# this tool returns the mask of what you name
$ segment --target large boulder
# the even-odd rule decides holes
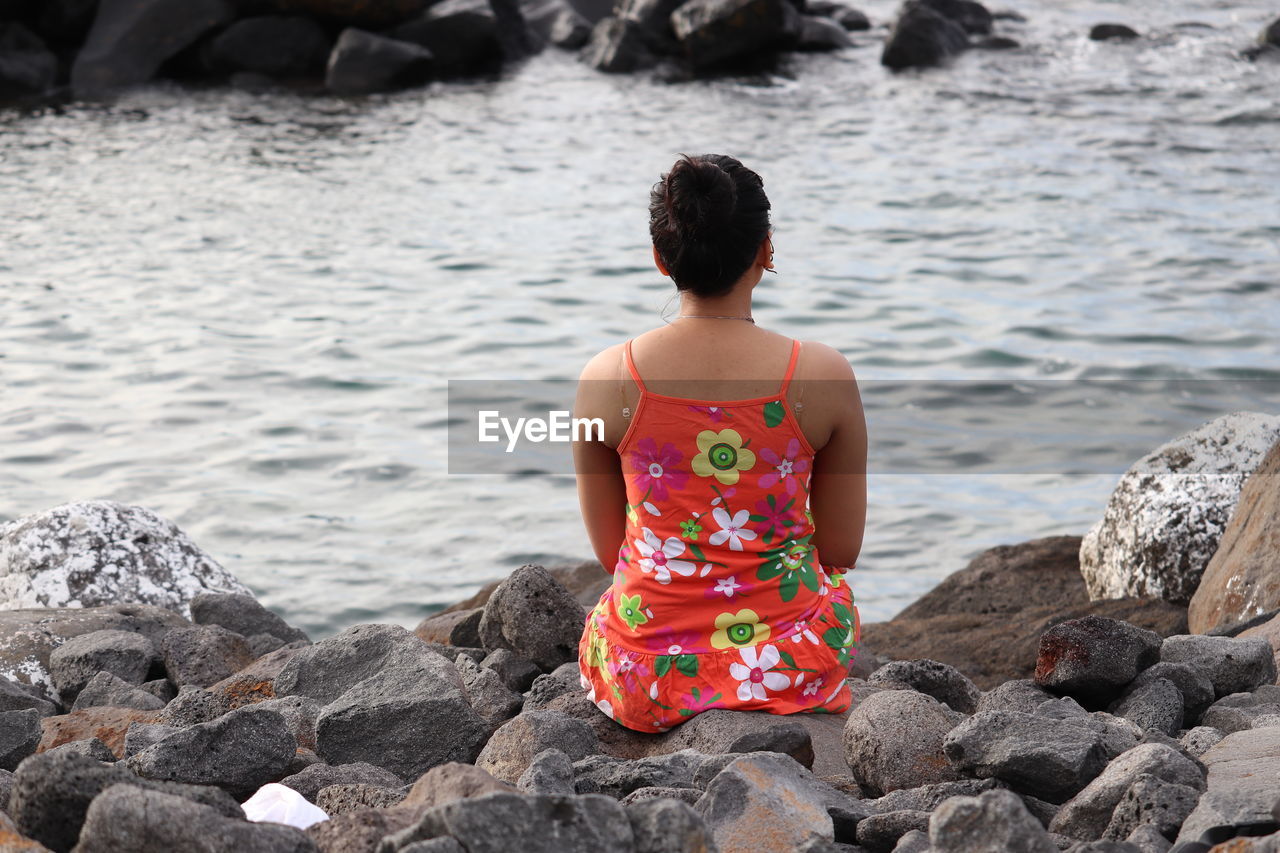
[[[924,3],[911,0],[904,6],[887,39],[881,55],[881,64],[893,70],[935,66],[964,51],[970,44],[963,26]]]
[[[1270,448],[1280,439],[1280,416],[1242,412],[1223,416],[1164,445],[1134,464],[1122,477],[1109,500],[1103,517],[1085,536],[1081,546],[1081,570],[1092,599],[1132,596],[1158,596],[1176,603],[1190,602],[1238,501],[1244,481],[1259,467]]]
[[[610,73],[628,73],[656,65],[657,59],[650,47],[651,41],[640,24],[625,18],[609,16],[598,22],[593,28],[580,58],[584,63],[597,70]]]
[[[0,25],[0,101],[22,96],[46,92],[55,85],[57,73],[57,59],[40,38],[20,23],[4,20]]]
[[[149,672],[158,659],[155,647],[146,636],[133,631],[108,629],[84,634],[70,638],[50,653],[49,664],[54,683],[60,698],[64,703],[71,703],[85,686],[99,673],[107,672],[130,684],[139,685],[146,681]]]
[[[1280,442],[1277,442],[1244,484],[1238,501],[1213,555],[1189,604],[1188,617],[1189,630],[1193,633],[1206,633],[1215,628],[1227,627],[1280,607]]]
[[[928,695],[908,690],[887,690],[870,695],[854,708],[845,726],[843,740],[845,757],[856,781],[878,796],[899,789],[960,779],[959,772],[948,763],[944,750],[944,739],[964,717]]]
[[[210,40],[203,48],[204,63],[213,70],[222,73],[250,72],[284,78],[319,74],[323,71],[332,45],[331,39],[317,22],[307,17],[294,15],[265,15],[238,19]],[[220,602],[210,601],[205,604],[208,618],[203,620],[193,615],[193,621],[216,621],[218,617],[229,616],[236,624],[218,623],[245,636],[251,636],[236,627],[252,610],[238,601]],[[280,636],[277,631],[289,626],[262,618],[259,613],[253,621],[271,625],[270,633]],[[287,640],[297,637],[281,637]]]
[[[1195,635],[1176,635],[1165,639],[1160,651],[1160,660],[1167,662],[1185,664],[1206,677],[1213,686],[1215,695],[1219,698],[1235,693],[1251,691],[1261,685],[1275,684],[1277,680],[1276,662],[1269,641],[1260,637],[1239,638]]]
[[[735,760],[711,780],[695,809],[704,819],[717,847],[724,852],[756,850],[796,850],[811,837],[834,840],[834,825],[828,812],[826,799],[811,773],[793,759],[776,753],[761,753],[743,756]]]
[[[326,88],[337,94],[348,95],[365,94],[421,84],[429,78],[432,66],[432,53],[419,45],[383,36],[356,28],[347,28],[340,35],[329,57],[325,80]]]
[[[577,650],[586,619],[586,612],[570,592],[542,566],[526,565],[517,569],[497,587],[485,606],[479,627],[480,638],[487,651],[505,648],[512,650],[548,671],[577,658]]]
[[[791,0],[689,0],[677,8],[670,18],[673,33],[679,41],[686,58],[695,68],[708,68],[724,64],[792,42],[798,37],[801,25],[800,15]]]
[[[474,0],[443,0],[421,15],[387,32],[390,37],[419,45],[431,53],[433,60],[433,73],[444,75],[461,75],[485,72],[495,69],[501,64],[504,53],[499,23],[488,3]]]
[[[72,67],[71,82],[76,97],[95,97],[117,89],[145,83],[155,75],[163,63],[197,41],[200,37],[233,20],[236,11],[228,0],[101,0],[93,26]],[[137,561],[139,530],[131,523],[126,529],[114,533],[108,528],[98,528],[109,537],[107,543],[118,542],[129,562]],[[139,508],[125,508],[117,503],[114,519],[112,509],[105,508],[95,513],[86,510],[82,516],[91,519],[88,533],[94,535],[94,524],[132,522],[122,512],[129,509],[137,517]],[[180,532],[170,526],[172,533],[159,525],[165,524],[147,512],[148,518],[140,518],[143,528],[153,527],[160,542],[175,541]],[[169,556],[184,558],[202,569],[191,549],[169,545]],[[173,597],[172,581],[162,581],[157,591],[144,587],[151,595]],[[243,591],[238,584],[224,582],[219,585]],[[123,595],[115,600],[136,600]],[[108,578],[114,574],[106,565]],[[189,595],[175,603],[184,604]],[[92,502],[97,507],[108,502]],[[120,578],[127,584],[130,577]]]
[[[189,603],[200,591],[249,592],[237,579],[193,543],[177,526],[143,507],[108,501],[90,501],[62,505],[38,514],[19,518],[0,527],[0,609],[86,607],[105,604],[140,603],[162,606],[189,618]],[[208,6],[220,6],[222,0],[153,0],[131,3],[126,0],[104,0],[96,24],[73,69],[73,84],[77,91],[130,84],[150,78],[153,68],[140,75],[150,56],[157,67],[164,51],[139,43],[152,40],[169,44],[217,17]]]
[[[1042,634],[1034,678],[1038,685],[1056,693],[1069,694],[1087,704],[1104,705],[1116,697],[1139,673],[1159,660],[1162,640],[1159,635],[1118,620],[1091,616],[1061,623]]]

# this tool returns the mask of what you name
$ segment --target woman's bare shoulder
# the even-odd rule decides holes
[[[802,341],[801,356],[797,365],[797,374],[805,379],[820,380],[855,380],[855,375],[852,366],[847,357],[837,349],[819,341]]]
[[[623,351],[626,343],[619,343],[606,348],[592,357],[583,368],[579,378],[585,380],[613,378],[618,376],[620,368],[623,364]]]

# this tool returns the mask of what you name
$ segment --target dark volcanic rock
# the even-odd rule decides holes
[[[925,811],[911,810],[897,810],[877,813],[869,816],[857,824],[856,833],[857,843],[871,853],[890,853],[895,847],[901,837],[912,831],[927,831],[930,820],[930,813]]]
[[[1093,40],[1123,39],[1127,40],[1138,38],[1139,34],[1127,25],[1115,23],[1103,23],[1092,26],[1088,37]]]
[[[254,659],[248,643],[243,636],[217,625],[199,625],[186,628],[174,629],[165,634],[160,649],[168,679],[179,688],[188,685],[206,687],[228,677],[252,663]]]
[[[1104,839],[1125,840],[1141,826],[1154,826],[1164,839],[1172,839],[1196,805],[1202,793],[1198,787],[1164,781],[1158,777],[1150,774],[1141,774],[1128,789],[1114,808],[1109,822],[1103,834]]]
[[[248,707],[232,711],[216,720],[187,728],[168,736],[126,760],[128,768],[142,777],[204,785],[216,785],[239,797],[246,797],[265,783],[279,780],[283,775],[297,747],[282,715],[275,711]]]
[[[322,66],[327,52],[327,39],[317,43],[314,37],[323,33],[312,23],[302,31],[295,30],[306,19],[292,19],[284,17],[244,18],[224,30],[211,46],[214,50],[222,40],[226,46],[236,45],[239,39],[260,40],[257,50],[274,39],[272,60],[260,59],[262,67],[246,67],[238,70],[255,70],[264,73],[306,73]],[[190,602],[191,622],[202,625],[217,625],[247,638],[264,633],[272,635],[287,643],[299,640],[310,642],[305,632],[289,625],[279,616],[266,608],[251,595],[236,593],[199,593]],[[308,66],[297,64],[296,53],[310,40],[313,54],[317,45],[322,45],[318,67],[314,62]]]
[[[697,68],[708,68],[728,63],[758,52],[778,48],[796,38],[800,29],[800,15],[790,0],[687,0],[671,16],[672,29],[690,63]]]
[[[1055,853],[1057,848],[1046,831],[1016,795],[1007,790],[993,790],[976,797],[956,797],[942,804],[933,815],[930,822],[929,838],[934,853],[1006,853],[1013,850],[1022,853]]]
[[[140,752],[168,736],[182,730],[178,727],[157,723],[149,723],[133,722],[125,732],[123,751],[121,757],[126,758]]]
[[[498,779],[514,785],[539,753],[548,748],[558,749],[575,761],[598,751],[598,741],[591,729],[582,721],[554,710],[540,710],[521,713],[498,729],[485,745],[476,759],[476,766],[488,772]]]
[[[842,25],[834,19],[811,15],[802,15],[799,29],[794,48],[803,51],[822,51],[835,50],[851,46],[853,42]]]
[[[1212,683],[1204,673],[1186,664],[1160,661],[1143,671],[1126,689],[1125,693],[1142,688],[1155,680],[1162,679],[1168,680],[1177,687],[1183,699],[1183,726],[1194,725],[1214,700],[1215,695]]]
[[[647,735],[639,735],[649,754],[669,753],[689,749],[709,755],[755,752],[774,752],[788,755],[807,768],[814,764],[814,748],[810,733],[804,724],[796,719],[762,712],[748,712],[714,709],[702,713],[658,738]]]
[[[68,742],[44,751],[44,754],[74,753],[90,757],[103,762],[114,762],[119,760],[104,742],[96,737],[84,740]]]
[[[42,722],[43,732],[40,749],[46,750],[64,743],[96,737],[103,741],[117,756],[123,756],[124,740],[128,728],[136,722],[156,722],[157,713],[136,709],[107,706],[100,706],[76,710],[66,714],[45,718]]]
[[[315,853],[317,847],[299,829],[275,823],[258,823],[228,816],[215,809],[178,796],[125,784],[117,784],[102,792],[91,804],[85,818],[82,841],[74,848],[79,853],[168,853],[179,850],[191,850],[217,839],[218,849],[254,851],[264,853]]]
[[[968,38],[962,26],[923,3],[912,0],[905,5],[886,41],[881,57],[881,64],[893,70],[917,67],[928,67],[937,65],[968,48]]]
[[[1263,717],[1280,715],[1280,687],[1273,685],[1266,685],[1251,693],[1245,692],[1228,695],[1214,703],[1205,713],[1202,718],[1202,725],[1212,727],[1226,735],[1253,728],[1257,719]]]
[[[314,802],[320,790],[329,787],[341,785],[363,784],[385,788],[397,788],[405,785],[401,778],[387,770],[367,763],[356,763],[336,766],[320,763],[311,765],[297,773],[280,779],[280,783],[289,787],[301,794],[308,800]]]
[[[594,26],[580,59],[595,70],[611,73],[627,73],[651,67],[656,64],[657,58],[649,48],[649,39],[640,25],[628,20],[611,16],[603,19]]]
[[[975,714],[946,735],[943,746],[947,759],[958,769],[982,778],[996,778],[1005,781],[1016,790],[1050,802],[1062,802],[1088,784],[1106,765],[1107,756],[1100,734],[1083,724],[1014,711],[991,711]]]
[[[808,14],[832,18],[842,25],[847,31],[863,31],[871,29],[871,22],[865,14],[858,10],[833,0],[809,0],[804,11]]]
[[[1261,685],[1275,683],[1277,679],[1277,667],[1270,644],[1262,637],[1237,638],[1190,635],[1180,635],[1166,638],[1160,650],[1160,661],[1187,664],[1209,679],[1218,698],[1234,693],[1251,691]]]
[[[486,72],[497,68],[501,64],[504,53],[498,21],[487,3],[477,3],[472,0],[446,0],[434,5],[424,14],[389,31],[387,36],[418,45],[432,53],[434,73],[445,75],[461,75]],[[478,627],[479,611],[474,611],[460,617],[449,614],[442,618],[452,622],[447,642],[456,646],[473,646],[479,644]],[[414,632],[427,639],[422,632],[431,620],[425,620]]]
[[[34,708],[0,712],[0,769],[13,770],[25,758],[34,753],[41,740],[42,735],[41,716]]]
[[[108,672],[133,685],[141,684],[158,658],[155,648],[145,636],[132,631],[116,630],[103,630],[80,635],[69,639],[50,653],[49,666],[55,687],[65,703],[71,703],[83,687],[99,672]]]
[[[1011,710],[1031,713],[1041,704],[1054,700],[1055,696],[1037,685],[1031,679],[1020,679],[1007,681],[982,695],[975,710],[979,711],[1002,710]]]
[[[961,715],[925,694],[902,690],[874,693],[853,709],[845,726],[843,740],[845,757],[856,781],[877,795],[904,788],[912,788],[920,785],[958,780],[959,775],[944,755],[943,745],[948,733],[963,719]]]
[[[981,694],[972,681],[952,666],[928,659],[891,662],[873,672],[866,681],[871,684],[897,682],[908,685],[915,690],[933,697],[959,712],[971,715],[976,709]]]
[[[57,73],[57,59],[40,38],[20,23],[8,21],[0,23],[0,100],[46,92],[55,85]]]
[[[712,779],[695,809],[706,823],[719,849],[724,851],[747,850],[793,850],[813,836],[828,840],[834,839],[834,826],[827,810],[827,799],[819,783],[808,770],[787,756],[774,753],[763,753],[739,757]]]
[[[431,0],[378,0],[374,3],[367,0],[264,0],[263,5],[269,10],[289,14],[298,14],[316,18],[335,24],[372,28],[390,27],[403,22],[419,14],[431,4]]]
[[[989,35],[992,30],[992,15],[983,5],[975,0],[917,0],[939,14],[957,23],[969,35]]]
[[[354,28],[348,28],[342,32],[329,58],[325,78],[326,87],[334,93],[348,95],[370,93],[420,84],[428,79],[432,65],[432,56],[429,51],[416,44],[389,38]]]
[[[397,805],[404,799],[406,792],[399,788],[389,788],[361,783],[329,785],[316,794],[315,805],[331,817],[340,814],[350,813],[367,808],[387,808]]]
[[[586,612],[565,587],[541,566],[527,565],[517,569],[499,585],[485,606],[479,630],[484,649],[491,651],[500,648],[511,649],[548,671],[577,658],[577,646],[585,624]]]
[[[588,755],[573,764],[576,792],[581,793],[600,793],[620,799],[638,789],[646,787],[694,788],[694,778],[707,756],[692,750],[683,750],[675,753],[632,760],[621,759],[603,755]]]
[[[498,649],[489,653],[480,663],[481,667],[495,671],[511,691],[522,693],[528,691],[540,674],[539,668],[530,661],[519,656],[507,649]]]
[[[1061,623],[1048,630],[1041,638],[1035,673],[1036,684],[1055,692],[1069,694],[1087,703],[1104,704],[1112,699],[1143,670],[1160,660],[1161,638],[1157,634],[1117,620],[1093,616]]]
[[[305,76],[323,72],[332,45],[331,40],[320,25],[313,20],[302,16],[268,15],[238,19],[205,45],[203,58],[207,66],[218,73],[250,72],[277,77]],[[202,624],[215,623],[248,637],[262,632],[288,642],[293,639],[307,639],[304,633],[287,625],[280,617],[264,608],[251,596],[226,595],[205,599],[202,612],[197,612],[197,601],[192,602],[193,621]]]
[[[654,798],[626,804],[626,813],[631,823],[635,845],[635,853],[707,853],[715,849],[711,834],[704,821],[690,805],[671,799]]]
[[[1182,728],[1184,700],[1182,693],[1169,679],[1157,678],[1124,693],[1111,707],[1111,713],[1130,720],[1146,730],[1153,730],[1175,737]]]
[[[516,783],[517,790],[523,793],[570,796],[576,793],[574,763],[564,752],[555,748],[548,748],[538,753]]]
[[[144,710],[159,710],[165,706],[165,702],[153,694],[125,681],[109,672],[103,671],[93,677],[77,695],[71,710],[97,706],[129,707]]]
[[[42,717],[58,714],[58,708],[56,704],[45,697],[40,689],[31,685],[9,679],[4,677],[0,677],[0,712],[32,708],[37,710]]]

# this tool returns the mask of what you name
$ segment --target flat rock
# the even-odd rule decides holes
[[[484,746],[476,760],[476,766],[488,772],[498,779],[514,785],[532,762],[537,754],[548,748],[558,749],[575,761],[597,752],[598,741],[591,729],[581,721],[554,710],[540,710],[521,713],[498,729]]]
[[[1280,714],[1280,688],[1275,685],[1261,686],[1256,692],[1241,692],[1224,697],[1213,704],[1202,717],[1202,724],[1225,734],[1229,734],[1250,729],[1263,718]]]
[[[1219,418],[1160,447],[1134,464],[1121,478],[1109,500],[1102,519],[1085,536],[1081,546],[1081,570],[1092,599],[1130,596],[1157,596],[1176,603],[1189,603],[1213,554],[1241,494],[1242,486],[1280,437],[1280,417],[1239,411]]]
[[[58,714],[58,706],[52,701],[44,697],[43,691],[31,685],[4,677],[0,677],[0,712],[27,709],[35,709],[43,717]]]
[[[695,809],[706,823],[718,848],[725,853],[750,850],[785,850],[797,848],[801,843],[814,836],[829,840],[834,840],[834,827],[826,807],[826,801],[811,773],[790,757],[775,753],[745,755],[732,762],[711,781]]]
[[[1116,758],[1089,784],[1059,810],[1048,829],[1054,833],[1082,840],[1099,839],[1107,827],[1117,804],[1139,777],[1147,775],[1166,782],[1203,790],[1205,784],[1201,769],[1195,761],[1164,744],[1141,744]]]
[[[541,566],[527,565],[517,569],[497,587],[485,605],[479,628],[480,637],[485,649],[491,651],[501,648],[510,649],[547,671],[577,658],[577,648],[586,619],[586,612],[569,591]]]
[[[1277,677],[1276,663],[1270,645],[1265,639],[1257,637],[1239,638],[1193,635],[1177,635],[1165,639],[1160,652],[1161,661],[1186,664],[1204,675],[1212,684],[1217,698],[1240,692],[1249,692],[1262,685],[1275,684]]]
[[[1207,790],[1182,826],[1177,839],[1177,843],[1198,839],[1205,829],[1219,825],[1230,825],[1274,820],[1273,809],[1276,802],[1276,793],[1280,788],[1280,728],[1266,728],[1230,734],[1203,754],[1201,760],[1207,769]]]
[[[856,781],[877,795],[900,789],[960,779],[959,774],[944,754],[944,738],[964,718],[930,696],[912,691],[886,691],[870,695],[852,711],[844,730],[844,755]]]
[[[1056,719],[1014,711],[989,711],[979,713],[961,723],[945,736],[943,747],[946,757],[957,770],[984,778],[1000,778],[1018,791],[1051,802],[1062,802],[1085,787],[1106,765],[1106,753],[1101,735],[1085,724],[1068,719]]]
[[[146,711],[155,711],[164,707],[166,703],[153,694],[123,680],[110,672],[102,671],[93,677],[77,694],[72,710],[98,706],[109,706],[133,708]]]
[[[1063,622],[1051,628],[1041,637],[1035,672],[1035,683],[1053,692],[1072,695],[1085,703],[1104,703],[1111,700],[1144,669],[1160,660],[1161,640],[1159,635],[1121,621],[1097,616],[1089,616]]]
[[[910,810],[930,812],[943,802],[954,796],[974,796],[1004,786],[998,779],[963,779],[952,782],[938,783],[893,791],[872,802],[875,809],[880,812]]]
[[[929,839],[934,853],[1006,853],[1013,850],[1022,853],[1054,853],[1057,849],[1047,832],[1029,811],[1016,794],[1006,790],[992,790],[975,797],[955,797],[941,804],[930,818]]]
[[[960,713],[971,714],[976,710],[981,693],[971,680],[953,666],[928,659],[890,662],[874,671],[867,679],[868,683],[896,682],[908,685],[915,690],[931,696]]]
[[[703,713],[660,736],[639,735],[648,755],[671,753],[689,749],[708,755],[755,752],[774,752],[788,755],[806,767],[813,767],[815,760],[812,737],[806,722],[799,719],[800,715],[782,716],[767,713],[714,709]]]
[[[46,751],[47,755],[66,752],[79,754],[105,762],[116,762],[117,758],[105,744],[97,738],[69,742],[58,746]]]
[[[574,788],[577,793],[600,793],[620,799],[643,787],[672,787],[693,788],[695,776],[706,755],[692,750],[684,750],[671,754],[631,760],[602,755],[588,755],[572,764]]]
[[[309,765],[298,773],[280,779],[279,782],[303,795],[307,800],[314,803],[319,791],[327,787],[341,785],[364,784],[385,788],[399,788],[405,784],[401,778],[387,770],[367,763],[355,763],[335,766],[322,763]]]
[[[200,549],[175,525],[143,507],[108,501],[88,501],[62,505],[41,513],[24,516],[0,527],[0,601],[8,608],[90,607],[104,604],[137,603],[162,606],[188,618],[190,600],[202,591],[250,592],[235,577]],[[133,4],[125,0],[102,0],[93,30],[77,57],[71,79],[78,96],[87,88],[132,84],[147,79],[163,59],[156,54],[180,49],[188,32],[191,39],[215,23],[230,19],[230,9],[220,0],[150,0]],[[137,27],[162,23],[153,14],[171,15],[162,22],[166,29],[163,48],[133,40]]]

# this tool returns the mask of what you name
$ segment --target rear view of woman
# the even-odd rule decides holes
[[[601,711],[633,730],[660,732],[714,707],[792,713],[845,711],[851,700],[845,677],[859,637],[858,615],[845,573],[854,566],[862,543],[866,500],[866,428],[854,374],[841,353],[820,343],[795,341],[754,324],[751,295],[774,258],[767,200],[760,177],[731,156],[705,155],[680,158],[651,193],[650,226],[656,268],[673,280],[681,295],[680,312],[671,322],[597,354],[581,372],[575,416],[604,419],[605,440],[576,442],[574,452],[582,514],[597,558],[613,571],[613,581],[588,618],[579,649],[583,684]]]

